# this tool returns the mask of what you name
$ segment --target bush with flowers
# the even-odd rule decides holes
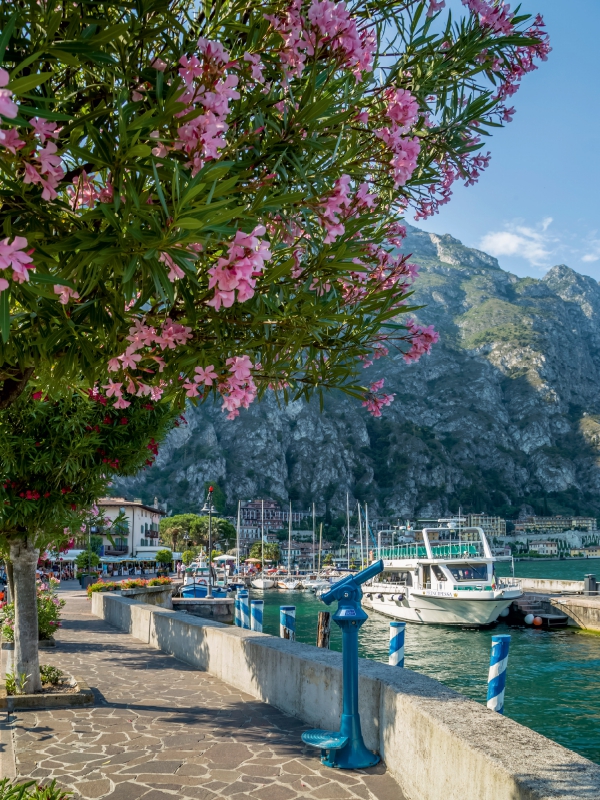
[[[38,640],[51,640],[61,625],[60,617],[61,611],[65,604],[65,600],[58,598],[54,592],[52,587],[45,583],[37,585]],[[3,607],[4,617],[2,627],[2,634],[3,640],[10,642],[14,641],[14,620],[15,614],[14,603],[9,603]]]
[[[89,598],[93,593],[102,592],[120,591],[122,589],[129,589],[159,586],[166,586],[172,583],[171,579],[167,577],[155,577],[147,580],[143,579],[130,579],[120,582],[106,581],[100,580],[95,583],[91,584],[87,587],[87,594]]]

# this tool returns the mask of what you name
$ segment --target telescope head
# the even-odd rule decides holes
[[[360,585],[373,578],[384,570],[383,560],[378,560],[360,572],[356,575],[350,575],[334,584],[331,589],[319,598],[326,604],[330,605],[334,600],[341,601],[347,592],[355,595],[358,600],[361,596]]]

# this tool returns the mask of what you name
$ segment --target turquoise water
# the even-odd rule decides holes
[[[580,559],[548,560],[544,559],[528,561],[515,561],[515,577],[521,577],[572,580],[583,580],[585,574],[595,574],[600,582],[600,558]],[[511,562],[496,562],[496,573],[501,576],[511,575]]]
[[[492,633],[508,633],[512,635],[509,659],[505,705],[506,715],[600,764],[600,693],[598,689],[600,670],[600,635],[588,634],[571,629],[550,632],[536,629],[509,627],[501,623],[491,632],[409,624],[406,629],[405,667],[428,675],[481,703],[486,702],[487,678]],[[265,599],[264,633],[279,636],[279,605],[295,605],[297,610],[297,640],[315,645],[318,611],[327,609],[312,593],[271,590],[264,592],[252,590],[250,596]],[[360,631],[360,656],[388,663],[389,619],[374,612],[368,612],[370,616]],[[522,562],[515,565],[516,575],[526,577],[560,577],[578,579],[588,572],[594,572],[591,559],[585,562]],[[332,624],[331,649],[340,651],[341,639],[338,627]],[[555,576],[550,569],[555,566],[562,569]],[[600,559],[595,559],[598,566],[597,574],[600,580]]]

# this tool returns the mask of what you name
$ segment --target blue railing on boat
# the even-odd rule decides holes
[[[437,542],[432,542],[431,545],[432,554],[435,559],[462,559],[472,557],[480,558],[485,556],[482,542],[449,542],[445,543]],[[382,560],[407,559],[427,559],[428,555],[424,544],[419,543],[401,545],[391,548],[382,548],[381,553]]]

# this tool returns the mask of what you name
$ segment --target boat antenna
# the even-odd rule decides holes
[[[288,549],[288,580],[291,575],[291,548],[292,526],[292,504],[290,500],[289,509],[289,526]]]
[[[350,570],[350,524],[349,501],[349,494],[347,491],[347,500],[346,504],[347,508],[346,507],[347,515],[347,548],[348,546],[347,554],[348,570]]]
[[[313,501],[312,514],[313,521],[312,534],[312,571],[315,572],[315,535],[316,519],[315,515],[316,513],[315,508],[315,504]]]
[[[236,575],[240,576],[239,575],[240,563],[239,557],[240,549],[240,539],[241,517],[241,500],[238,500],[237,528],[236,531]]]
[[[264,498],[261,501],[261,562],[262,560],[261,567],[261,571],[264,578]]]
[[[369,531],[368,512],[368,505],[369,504],[365,503],[365,548],[366,562],[368,565],[369,559],[368,553],[369,543],[369,537],[370,529]],[[379,558],[379,553],[376,557]]]

